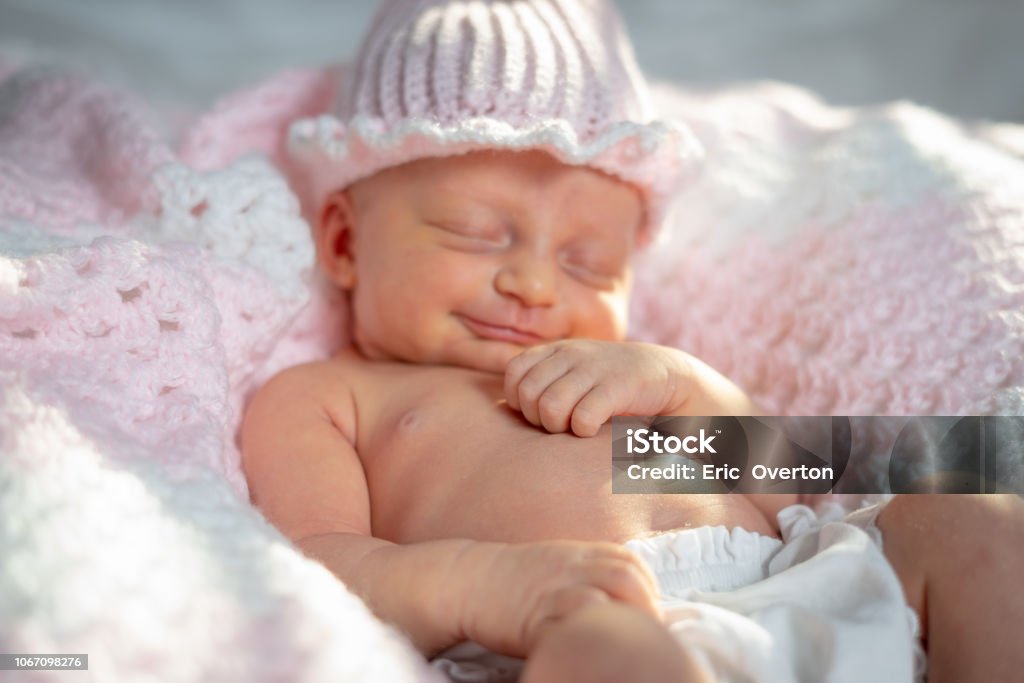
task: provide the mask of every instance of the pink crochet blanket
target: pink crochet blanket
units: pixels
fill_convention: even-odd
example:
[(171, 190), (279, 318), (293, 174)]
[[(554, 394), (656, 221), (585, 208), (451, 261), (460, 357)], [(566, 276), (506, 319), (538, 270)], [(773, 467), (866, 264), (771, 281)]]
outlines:
[[(300, 199), (291, 191), (283, 154), (288, 120), (324, 110), (333, 93), (333, 70), (292, 71), (225, 98), (182, 132), (178, 149), (171, 149), (154, 113), (128, 95), (65, 72), (16, 70), (0, 83), (0, 626), (0, 652), (88, 652), (95, 677), (135, 681), (145, 671), (162, 680), (434, 680), (437, 675), (320, 566), (305, 559), (248, 504), (235, 436), (246, 396), (283, 366), (325, 356), (344, 341), (339, 302), (311, 273), (312, 249)], [(856, 110), (832, 108), (796, 88), (759, 84), (703, 94), (665, 86), (657, 93), (665, 111), (691, 124), (710, 153), (704, 173), (677, 202), (663, 242), (641, 257), (633, 314), (633, 336), (684, 348), (738, 381), (772, 414), (1021, 414), (1024, 401), (1024, 163), (1009, 150), (1024, 137), (1013, 125), (974, 131), (910, 103)], [(864, 432), (857, 443), (869, 473), (885, 436)]]

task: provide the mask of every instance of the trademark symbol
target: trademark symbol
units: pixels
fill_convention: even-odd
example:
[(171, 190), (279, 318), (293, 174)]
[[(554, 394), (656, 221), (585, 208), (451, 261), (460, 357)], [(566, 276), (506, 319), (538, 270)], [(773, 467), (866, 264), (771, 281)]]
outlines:
[(722, 434), (722, 430), (718, 429), (716, 429), (716, 434)]

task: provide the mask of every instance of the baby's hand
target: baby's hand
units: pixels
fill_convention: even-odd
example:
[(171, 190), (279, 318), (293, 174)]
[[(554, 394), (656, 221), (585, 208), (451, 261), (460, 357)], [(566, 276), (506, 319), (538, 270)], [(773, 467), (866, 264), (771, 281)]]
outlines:
[(658, 588), (651, 570), (635, 555), (618, 544), (574, 541), (550, 541), (519, 544), (477, 544), (461, 558), (455, 573), (462, 586), (456, 604), (462, 631), (465, 637), (493, 650), (515, 656), (526, 656), (546, 628), (579, 609), (597, 602), (615, 600), (632, 605), (660, 620), (661, 615), (657, 604)]
[(532, 347), (510, 360), (505, 371), (504, 393), (508, 404), (521, 412), (530, 423), (554, 433), (571, 431), (579, 436), (593, 436), (614, 415), (748, 415), (757, 413), (755, 406), (741, 390), (714, 369), (692, 356), (676, 349), (640, 342), (616, 342), (570, 339)]

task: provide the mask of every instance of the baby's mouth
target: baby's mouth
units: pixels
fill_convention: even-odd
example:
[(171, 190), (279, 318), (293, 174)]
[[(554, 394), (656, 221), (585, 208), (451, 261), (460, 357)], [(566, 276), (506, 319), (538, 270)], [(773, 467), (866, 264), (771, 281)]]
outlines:
[(544, 338), (531, 332), (512, 327), (504, 326), (483, 321), (460, 314), (455, 315), (472, 333), (481, 338), (512, 343), (522, 345), (533, 345), (543, 342)]

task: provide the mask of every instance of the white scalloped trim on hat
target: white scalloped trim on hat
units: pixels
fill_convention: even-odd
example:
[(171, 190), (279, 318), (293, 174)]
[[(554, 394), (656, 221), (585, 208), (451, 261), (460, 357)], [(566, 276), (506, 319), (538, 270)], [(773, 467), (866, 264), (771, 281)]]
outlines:
[(526, 127), (515, 127), (507, 122), (485, 117), (466, 119), (456, 124), (446, 125), (427, 118), (408, 118), (393, 126), (378, 118), (357, 115), (346, 125), (330, 114), (296, 120), (289, 129), (288, 152), (302, 174), (313, 205), (319, 207), (329, 193), (382, 170), (421, 158), (451, 156), (484, 149), (545, 150), (564, 163), (591, 167), (635, 185), (646, 195), (648, 216), (646, 238), (659, 226), (668, 202), (681, 183), (695, 173), (704, 150), (691, 132), (682, 124), (660, 121), (643, 124), (626, 121), (612, 123), (590, 141), (581, 141), (569, 123), (560, 119), (540, 120)]

